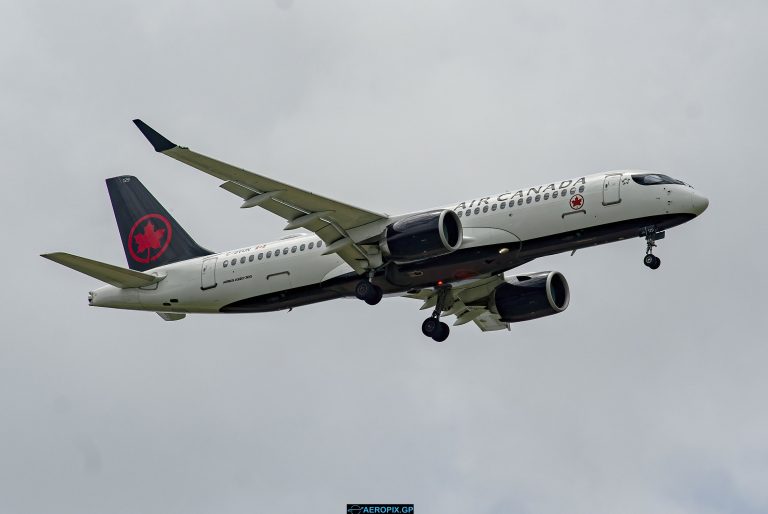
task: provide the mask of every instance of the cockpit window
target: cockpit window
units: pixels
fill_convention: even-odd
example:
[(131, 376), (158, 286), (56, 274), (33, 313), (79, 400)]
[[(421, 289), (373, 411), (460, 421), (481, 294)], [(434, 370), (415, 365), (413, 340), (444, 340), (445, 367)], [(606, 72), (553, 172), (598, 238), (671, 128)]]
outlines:
[(667, 184), (686, 185), (684, 182), (674, 179), (666, 175), (651, 173), (646, 174), (638, 174), (632, 175), (632, 179), (637, 183), (643, 185), (656, 185)]

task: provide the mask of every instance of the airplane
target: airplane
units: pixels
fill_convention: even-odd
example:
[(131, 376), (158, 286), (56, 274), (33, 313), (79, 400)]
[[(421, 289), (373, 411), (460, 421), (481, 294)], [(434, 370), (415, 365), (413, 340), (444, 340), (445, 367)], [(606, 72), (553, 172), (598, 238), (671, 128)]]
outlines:
[(173, 143), (138, 118), (133, 121), (155, 150), (221, 180), (220, 187), (240, 198), (242, 208), (260, 207), (286, 220), (285, 231), (303, 228), (311, 233), (290, 234), (278, 240), (216, 253), (197, 244), (134, 175), (109, 178), (106, 182), (129, 269), (61, 252), (41, 255), (108, 284), (88, 293), (89, 306), (157, 312), (164, 321), (177, 321), (192, 313), (247, 313), (283, 310), (344, 297), (354, 297), (376, 306), (385, 295), (422, 300), (422, 309), (433, 309), (422, 325), (422, 333), (437, 342), (445, 341), (451, 330), (442, 318), (455, 315), (454, 327), (473, 322), (483, 331), (510, 330), (511, 323), (531, 320), (563, 312), (570, 303), (570, 289), (564, 276), (556, 271), (504, 275), (509, 271), (544, 256), (640, 237), (646, 239), (645, 266), (656, 270), (662, 261), (652, 252), (667, 231), (704, 213), (710, 201), (688, 184), (661, 173), (636, 170), (608, 171), (504, 192), (436, 208), (392, 216), (355, 207), (225, 163)]

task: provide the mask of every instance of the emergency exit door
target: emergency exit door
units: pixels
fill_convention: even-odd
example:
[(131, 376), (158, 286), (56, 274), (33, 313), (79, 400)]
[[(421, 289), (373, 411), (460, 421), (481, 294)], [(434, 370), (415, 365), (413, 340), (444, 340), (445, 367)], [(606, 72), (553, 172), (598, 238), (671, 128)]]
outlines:
[(609, 205), (616, 204), (621, 202), (621, 193), (620, 191), (622, 174), (610, 174), (605, 176), (603, 186), (603, 205)]
[(216, 267), (217, 257), (211, 257), (203, 260), (202, 264), (201, 273), (201, 289), (205, 290), (211, 288), (216, 287), (215, 271)]

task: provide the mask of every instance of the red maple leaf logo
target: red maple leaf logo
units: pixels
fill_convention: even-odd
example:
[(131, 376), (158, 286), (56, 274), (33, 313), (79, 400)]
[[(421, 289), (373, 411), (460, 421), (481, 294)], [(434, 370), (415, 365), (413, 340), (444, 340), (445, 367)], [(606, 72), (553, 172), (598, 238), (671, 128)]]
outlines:
[(164, 216), (154, 213), (145, 215), (135, 222), (129, 232), (126, 242), (127, 248), (130, 256), (133, 261), (143, 264), (147, 264), (158, 259), (168, 248), (172, 237), (172, 226), (168, 220)]
[(156, 230), (152, 222), (153, 221), (148, 221), (144, 227), (144, 231), (143, 234), (139, 233), (134, 236), (134, 241), (138, 244), (137, 253), (141, 253), (150, 249), (159, 249), (161, 246), (161, 239), (164, 237), (165, 229), (160, 229)]
[(583, 201), (584, 201), (582, 196), (577, 194), (578, 195), (573, 196), (570, 201), (570, 204), (573, 209), (578, 209), (583, 205)]

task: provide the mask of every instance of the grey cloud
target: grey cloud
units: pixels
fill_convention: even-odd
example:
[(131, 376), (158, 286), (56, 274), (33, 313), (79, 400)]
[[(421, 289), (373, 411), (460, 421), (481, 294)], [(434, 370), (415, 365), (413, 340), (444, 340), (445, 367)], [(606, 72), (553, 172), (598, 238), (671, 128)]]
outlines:
[[(309, 505), (322, 512), (341, 512), (348, 501), (414, 501), (419, 512), (755, 512), (768, 509), (768, 459), (764, 329), (764, 189), (766, 5), (758, 2), (513, 2), (199, 2), (5, 2), (0, 23), (0, 87), (3, 238), (2, 337), (0, 344), (0, 512), (292, 512)], [(219, 250), (274, 239), (283, 223), (265, 213), (245, 211), (210, 178), (155, 154), (129, 121), (139, 115), (181, 144), (341, 200), (392, 213), (458, 201), (480, 194), (599, 170), (632, 167), (663, 170), (692, 183), (711, 198), (705, 216), (670, 232), (659, 248), (663, 268), (652, 274), (640, 264), (644, 247), (639, 240), (542, 259), (524, 268), (562, 270), (574, 290), (570, 309), (558, 316), (516, 326), (508, 333), (482, 334), (466, 326), (443, 345), (428, 344), (418, 331), (423, 314), (407, 299), (386, 300), (375, 309), (349, 300), (260, 316), (192, 316), (169, 324), (150, 314), (89, 309), (85, 300), (92, 281), (37, 257), (42, 251), (65, 250), (121, 265), (124, 261), (102, 179), (126, 172), (136, 174), (202, 244)]]

